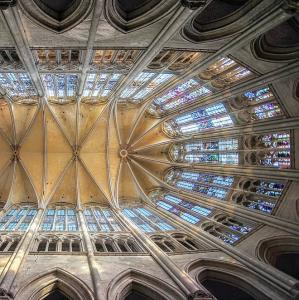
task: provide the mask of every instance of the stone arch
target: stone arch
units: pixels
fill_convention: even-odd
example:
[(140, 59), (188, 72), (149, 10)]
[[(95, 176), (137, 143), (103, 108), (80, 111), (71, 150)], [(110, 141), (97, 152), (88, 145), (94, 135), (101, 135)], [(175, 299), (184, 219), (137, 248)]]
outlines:
[(263, 300), (267, 300), (274, 299), (278, 295), (273, 293), (272, 289), (266, 281), (260, 278), (257, 278), (255, 274), (239, 264), (227, 261), (222, 261), (215, 259), (198, 259), (191, 262), (185, 266), (185, 270), (187, 273), (191, 273), (192, 277), (195, 277), (196, 281), (202, 284), (203, 280), (212, 279), (216, 281), (222, 282), (232, 286), (237, 287), (243, 291), (250, 295), (255, 299)]
[[(295, 278), (298, 280), (298, 272), (294, 271), (297, 270), (296, 264), (299, 264), (298, 257), (299, 259), (299, 239), (295, 237), (291, 236), (279, 236), (277, 237), (264, 239), (259, 242), (256, 249), (256, 254), (259, 259), (285, 273), (286, 274)], [(290, 260), (285, 260), (289, 254), (292, 258), (292, 264), (283, 265), (281, 260), (283, 257), (285, 263)]]
[(153, 276), (135, 269), (128, 269), (119, 274), (109, 283), (107, 291), (107, 300), (124, 300), (128, 296), (131, 291), (135, 291), (139, 292), (148, 297), (152, 298), (156, 300), (182, 300), (186, 297), (178, 290), (159, 278)]
[(48, 295), (55, 290), (59, 290), (64, 294), (68, 296), (73, 300), (93, 300), (94, 298), (93, 293), (89, 287), (81, 280), (72, 274), (64, 270), (59, 268), (55, 268), (45, 273), (38, 275), (29, 281), (22, 287), (16, 292), (15, 299), (22, 300), (38, 300)]
[(246, 28), (252, 21), (249, 12), (255, 8), (259, 4), (260, 0), (238, 0), (240, 1), (232, 0), (215, 0), (210, 2), (205, 9), (194, 17), (182, 30), (182, 36), (187, 40), (194, 42), (203, 42), (222, 39), (226, 37), (234, 35), (242, 29)]
[(166, 0), (162, 1), (156, 0), (128, 0), (105, 0), (105, 16), (108, 22), (114, 27), (120, 31), (125, 33), (133, 31), (149, 25), (159, 20), (169, 14), (179, 5), (179, 1), (171, 0)]

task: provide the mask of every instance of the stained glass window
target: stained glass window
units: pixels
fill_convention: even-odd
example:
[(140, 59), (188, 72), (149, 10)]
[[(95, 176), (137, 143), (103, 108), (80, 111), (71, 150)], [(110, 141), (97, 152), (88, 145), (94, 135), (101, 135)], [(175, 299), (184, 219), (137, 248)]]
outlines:
[(95, 207), (89, 207), (91, 208), (86, 208), (84, 211), (84, 215), (86, 220), (89, 231), (99, 231), (108, 232), (121, 231), (122, 227), (119, 222), (116, 218), (111, 210), (107, 208), (107, 209)]
[(78, 75), (76, 74), (65, 74), (59, 73), (55, 74), (54, 73), (50, 74), (42, 74), (42, 78), (46, 91), (47, 95), (50, 99), (53, 98), (64, 99), (69, 98), (73, 98), (75, 97), (77, 93), (78, 83)]
[(25, 97), (36, 96), (37, 94), (34, 87), (32, 82), (28, 74), (26, 73), (0, 73), (0, 84), (1, 88), (3, 88), (9, 96), (14, 97)]
[(78, 229), (78, 224), (76, 212), (74, 209), (68, 208), (62, 208), (59, 207), (55, 208), (50, 208), (46, 210), (43, 221), (41, 225), (41, 230), (44, 231), (77, 231)]
[(35, 215), (36, 215), (37, 211), (35, 208), (27, 207), (24, 207), (20, 208), (13, 208), (7, 211), (0, 219), (0, 230), (3, 231), (26, 231)]
[(83, 97), (86, 98), (95, 98), (96, 100), (99, 98), (102, 100), (106, 100), (110, 95), (113, 90), (121, 80), (124, 76), (120, 73), (102, 73), (98, 74), (94, 73), (90, 73), (92, 74), (88, 74), (85, 84), (83, 92)]
[(215, 104), (204, 107), (179, 115), (171, 120), (164, 123), (164, 131), (171, 136), (176, 135), (192, 135), (211, 128), (218, 128), (230, 126), (234, 124), (224, 105), (220, 103)]
[(203, 140), (197, 140), (190, 142), (186, 142), (173, 144), (170, 148), (169, 152), (170, 158), (174, 161), (178, 162), (193, 163), (206, 163), (229, 164), (239, 164), (239, 155), (238, 151), (239, 146), (239, 142), (237, 138), (225, 138), (227, 139)]
[(245, 191), (242, 193), (237, 193), (233, 198), (236, 203), (244, 206), (248, 208), (256, 210), (264, 213), (271, 214), (278, 200), (282, 194), (286, 183), (280, 182), (255, 179), (240, 180), (239, 186)]
[(143, 72), (137, 76), (129, 86), (123, 91), (121, 95), (121, 99), (128, 99), (133, 102), (141, 102), (144, 98), (148, 97), (151, 93), (168, 81), (172, 78), (173, 78), (174, 74), (170, 73), (160, 73), (162, 74), (146, 71), (148, 72)]
[(209, 197), (216, 198), (224, 201), (229, 191), (228, 187), (231, 187), (234, 182), (234, 177), (231, 176), (213, 175), (205, 173), (201, 173), (194, 171), (183, 170), (177, 169), (170, 169), (165, 176), (165, 181), (169, 184), (174, 186), (180, 189), (197, 193), (209, 196)]
[(175, 227), (167, 221), (162, 218), (155, 213), (146, 208), (142, 207), (137, 207), (139, 208), (130, 208), (132, 209), (127, 208), (122, 210), (123, 214), (127, 217), (144, 232), (169, 231), (174, 230), (175, 230)]

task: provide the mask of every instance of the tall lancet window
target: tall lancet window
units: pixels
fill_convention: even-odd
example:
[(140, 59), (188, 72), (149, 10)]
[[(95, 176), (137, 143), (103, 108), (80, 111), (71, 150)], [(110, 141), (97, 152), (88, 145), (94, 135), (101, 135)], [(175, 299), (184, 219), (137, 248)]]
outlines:
[(178, 188), (179, 189), (198, 194), (206, 195), (206, 196), (223, 200), (227, 198), (228, 193), (234, 182), (234, 177), (230, 176), (216, 175), (183, 169), (170, 169), (165, 176), (165, 181), (169, 184)]
[(122, 226), (114, 215), (110, 208), (105, 208), (93, 207), (89, 207), (85, 209), (84, 210), (84, 216), (88, 226), (89, 231), (95, 232), (100, 231), (107, 232), (122, 231)]
[(137, 208), (126, 208), (122, 210), (123, 214), (128, 218), (143, 231), (146, 232), (167, 231), (175, 230), (175, 227), (166, 220), (159, 216), (157, 214), (150, 210), (144, 207), (139, 207)]
[(54, 207), (52, 208), (48, 208), (45, 213), (43, 221), (41, 225), (41, 230), (44, 231), (77, 231), (78, 229), (78, 223), (77, 219), (76, 210), (72, 208), (68, 207)]
[(0, 230), (3, 231), (26, 231), (37, 212), (36, 208), (28, 206), (24, 206), (22, 207), (13, 207), (4, 213), (4, 214), (0, 219)]

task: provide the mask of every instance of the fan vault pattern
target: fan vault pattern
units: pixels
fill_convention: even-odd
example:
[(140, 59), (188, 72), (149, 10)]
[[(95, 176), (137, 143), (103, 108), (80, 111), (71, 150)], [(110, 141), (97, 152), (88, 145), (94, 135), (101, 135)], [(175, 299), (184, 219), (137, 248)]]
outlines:
[[(287, 276), (273, 268), (280, 255), (279, 251), (294, 250), (298, 244), (298, 102), (298, 39), (290, 36), (298, 30), (298, 3), (294, 0), (226, 1), (168, 0), (160, 3), (156, 0), (140, 1), (64, 1), (67, 5), (63, 11), (56, 1), (48, 7), (41, 0), (26, 1), (16, 7), (14, 2), (3, 4), (0, 21), (10, 30), (11, 39), (0, 41), (0, 238), (0, 250), (10, 259), (7, 273), (0, 274), (0, 295), (23, 294), (13, 284), (15, 278), (8, 273), (21, 268), (25, 256), (42, 260), (42, 255), (72, 254), (88, 260), (82, 263), (90, 272), (95, 299), (106, 300), (127, 297), (112, 283), (119, 277), (132, 285), (131, 278), (141, 278), (140, 272), (129, 268), (139, 259), (142, 267), (156, 264), (180, 289), (175, 289), (166, 285), (151, 294), (158, 298), (164, 287), (171, 299), (214, 299), (202, 285), (211, 266), (217, 272), (216, 256), (224, 256), (219, 266), (226, 266), (232, 274), (239, 265), (243, 277), (255, 276), (251, 283), (262, 279), (270, 296), (264, 297), (264, 287), (253, 292), (256, 299), (270, 299), (272, 294), (298, 298), (296, 275)], [(125, 261), (117, 260), (116, 277), (108, 284), (105, 255), (126, 256)], [(78, 283), (55, 266), (55, 278), (68, 278), (70, 287)], [(76, 292), (83, 299), (93, 299), (88, 287)], [(284, 235), (285, 246), (281, 248), (278, 241), (269, 239), (275, 233)], [(145, 276), (151, 286), (158, 286), (157, 279)], [(198, 255), (196, 262), (182, 256), (186, 254)], [(124, 33), (131, 38), (127, 46), (124, 42)], [(103, 282), (107, 283), (106, 290), (101, 290)], [(276, 39), (270, 32), (279, 32)], [(153, 39), (151, 29), (158, 35)], [(88, 31), (88, 40), (83, 39)]]

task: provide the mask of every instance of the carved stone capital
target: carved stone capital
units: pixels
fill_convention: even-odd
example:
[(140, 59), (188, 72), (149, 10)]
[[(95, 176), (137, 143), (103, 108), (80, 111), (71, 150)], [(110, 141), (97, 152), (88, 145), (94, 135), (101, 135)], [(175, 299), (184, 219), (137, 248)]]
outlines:
[(0, 10), (4, 10), (8, 9), (8, 8), (16, 5), (17, 4), (17, 0), (0, 0)]
[(181, 2), (182, 6), (186, 7), (192, 10), (196, 10), (196, 9), (205, 5), (206, 4), (206, 0), (181, 0)]

